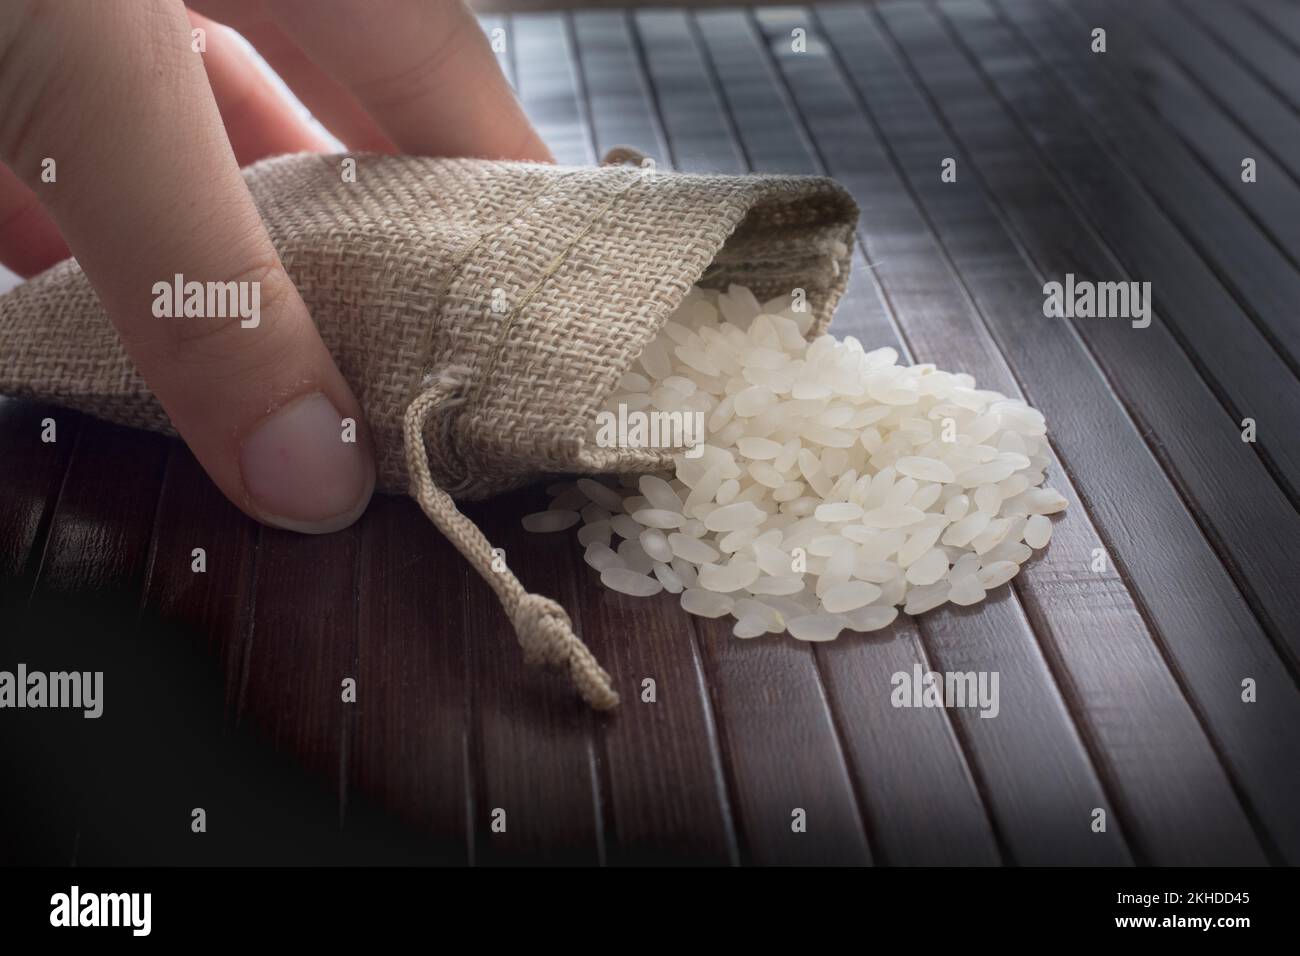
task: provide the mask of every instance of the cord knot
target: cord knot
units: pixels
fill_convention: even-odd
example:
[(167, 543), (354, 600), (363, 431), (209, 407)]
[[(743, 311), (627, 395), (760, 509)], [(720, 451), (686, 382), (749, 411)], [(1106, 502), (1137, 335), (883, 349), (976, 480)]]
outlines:
[(497, 566), (497, 554), (480, 529), (457, 508), (453, 499), (433, 478), (423, 431), (431, 418), (463, 401), (467, 370), (455, 365), (426, 380), (424, 390), (409, 403), (402, 424), (412, 494), (425, 514), (492, 588), (509, 615), (528, 662), (557, 666), (566, 665), (575, 688), (592, 707), (604, 710), (616, 706), (619, 701), (608, 676), (574, 632), (569, 617), (559, 604), (542, 596), (527, 592), (512, 571)]
[(523, 596), (514, 610), (512, 621), (527, 661), (531, 664), (557, 666), (567, 661), (569, 654), (569, 642), (576, 639), (569, 616), (558, 603), (539, 594), (528, 593)]
[(528, 593), (521, 597), (510, 618), (528, 662), (556, 667), (567, 665), (572, 680), (582, 697), (596, 709), (605, 710), (615, 707), (620, 699), (611, 684), (609, 676), (574, 632), (569, 616), (557, 602), (538, 594)]

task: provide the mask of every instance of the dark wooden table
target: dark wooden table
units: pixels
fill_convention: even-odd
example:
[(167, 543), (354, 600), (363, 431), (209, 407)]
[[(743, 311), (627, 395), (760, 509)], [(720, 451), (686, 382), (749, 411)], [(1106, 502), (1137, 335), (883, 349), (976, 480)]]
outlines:
[[(811, 647), (788, 638), (736, 641), (723, 624), (686, 617), (668, 595), (639, 601), (602, 590), (570, 535), (526, 535), (518, 520), (544, 499), (533, 490), (469, 508), (531, 588), (559, 597), (625, 696), (611, 716), (589, 713), (556, 676), (527, 669), (495, 600), (407, 500), (380, 499), (351, 530), (317, 539), (255, 527), (222, 500), (180, 444), (42, 407), (0, 402), (0, 583), (5, 659), (106, 670), (106, 715), (100, 720), (3, 713), (0, 859), (16, 862), (372, 862), (1174, 864), (1300, 863), (1300, 365), (1300, 7), (1290, 1), (945, 0), (789, 8), (555, 12), (483, 18), (508, 39), (501, 62), (561, 162), (589, 163), (614, 144), (633, 144), (678, 170), (823, 172), (841, 180), (863, 207), (852, 285), (833, 328), (1023, 397), (1046, 413), (1057, 458), (1049, 479), (1071, 500), (1047, 552), (986, 604), (902, 619), (888, 631)], [(1119, 319), (1045, 319), (1042, 285), (1067, 274), (1100, 281), (1151, 281), (1156, 315), (1146, 330)], [(890, 676), (923, 668), (1000, 673), (1000, 713), (891, 707)], [(1092, 28), (1107, 29), (1107, 53), (1090, 51)], [(57, 443), (39, 441), (44, 417), (57, 419)], [(192, 809), (206, 810), (207, 834), (191, 833)], [(207, 549), (207, 572), (190, 571), (195, 547)], [(941, 161), (956, 159), (957, 182), (941, 182)], [(357, 680), (357, 703), (341, 701), (344, 679)], [(1257, 182), (1242, 183), (1244, 157), (1256, 160)], [(790, 49), (793, 29), (807, 31), (806, 52)], [(645, 677), (656, 681), (657, 701), (639, 699)], [(1256, 441), (1242, 441), (1244, 418), (1256, 421)]]

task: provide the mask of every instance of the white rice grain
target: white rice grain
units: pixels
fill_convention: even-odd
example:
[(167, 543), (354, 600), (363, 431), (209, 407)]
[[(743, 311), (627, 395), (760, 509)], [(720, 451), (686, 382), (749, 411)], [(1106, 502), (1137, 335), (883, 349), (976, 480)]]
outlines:
[(567, 510), (548, 510), (527, 515), (522, 520), (521, 524), (525, 530), (537, 533), (549, 533), (564, 530), (578, 523), (580, 516), (578, 512)]
[(694, 457), (677, 457), (671, 474), (620, 475), (613, 483), (588, 477), (549, 486), (550, 508), (522, 519), (529, 531), (552, 532), (576, 526), (584, 557), (609, 588), (635, 597), (674, 592), (684, 610), (701, 617), (734, 617), (733, 635), (744, 639), (785, 630), (798, 640), (827, 642), (846, 630), (866, 632), (890, 626), (899, 612), (921, 614), (945, 604), (972, 606), (1012, 579), (1035, 550), (1048, 546), (1053, 526), (1047, 516), (1065, 509), (1067, 498), (1042, 483), (1052, 456), (1042, 415), (1019, 400), (977, 387), (974, 378), (924, 365), (904, 367), (891, 347), (867, 351), (854, 337), (803, 339), (813, 319), (809, 310), (795, 312), (789, 295), (760, 304), (748, 290), (734, 285), (723, 293), (693, 289), (600, 407), (704, 415), (705, 441)]
[(610, 567), (602, 571), (600, 576), (602, 584), (618, 592), (632, 596), (641, 597), (650, 596), (660, 592), (664, 587), (659, 581), (626, 568)]

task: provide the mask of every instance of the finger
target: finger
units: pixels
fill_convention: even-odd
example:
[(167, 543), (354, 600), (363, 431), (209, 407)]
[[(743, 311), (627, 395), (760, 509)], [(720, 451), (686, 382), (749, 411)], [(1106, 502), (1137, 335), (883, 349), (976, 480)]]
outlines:
[(308, 123), (273, 85), (247, 52), (234, 32), (197, 14), (190, 12), (191, 26), (204, 31), (205, 50), (201, 57), (229, 140), (239, 165), (243, 166), (268, 156), (308, 151), (325, 152), (331, 150), (328, 141), (313, 130)]
[[(44, 5), (38, 29), (0, 9), (0, 37), (9, 50), (0, 67), (0, 157), (16, 171), (33, 171), (42, 156), (56, 157), (59, 177), (41, 197), (120, 333), (125, 348), (204, 468), (226, 495), (253, 517), (284, 527), (319, 533), (345, 526), (363, 510), (374, 485), (373, 455), (359, 407), (320, 339), (301, 299), (282, 267), (235, 163), (199, 57), (190, 50), (190, 30), (183, 5), (172, 0), (105, 0), (92, 4)], [(201, 295), (203, 318), (156, 318), (179, 305), (158, 292), (178, 274), (185, 283), (231, 282), (243, 296), (238, 318), (215, 318)], [(357, 442), (344, 441), (343, 418), (357, 421)]]
[(312, 60), (349, 90), (390, 139), (404, 152), (432, 156), (473, 156), (551, 162), (550, 153), (526, 117), (502, 73), (488, 41), (472, 14), (461, 0), (355, 0), (324, 4), (311, 0), (268, 0), (267, 10)]
[(360, 152), (396, 153), (397, 147), (366, 113), (352, 95), (311, 61), (302, 51), (259, 6), (228, 0), (199, 0), (192, 4), (207, 16), (231, 26), (250, 42), (322, 125), (350, 149)]
[(55, 225), (43, 209), (33, 191), (5, 167), (0, 166), (0, 263), (22, 277), (29, 277), (70, 256), (67, 246)]

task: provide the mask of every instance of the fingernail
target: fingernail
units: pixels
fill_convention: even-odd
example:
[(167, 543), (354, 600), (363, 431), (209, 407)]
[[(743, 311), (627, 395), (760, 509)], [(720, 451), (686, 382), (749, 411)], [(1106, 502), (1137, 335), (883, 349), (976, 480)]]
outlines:
[(325, 395), (315, 392), (289, 402), (262, 421), (244, 441), (239, 458), (245, 486), (260, 517), (269, 524), (303, 533), (328, 533), (351, 525), (366, 508), (374, 489), (375, 465), (360, 443), (344, 440), (343, 416)]

